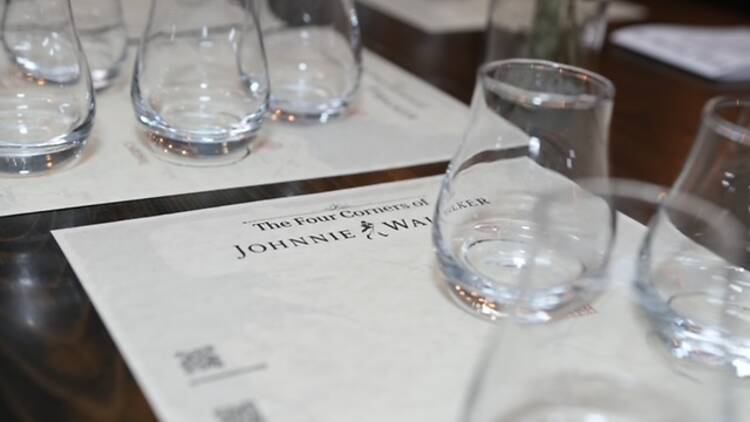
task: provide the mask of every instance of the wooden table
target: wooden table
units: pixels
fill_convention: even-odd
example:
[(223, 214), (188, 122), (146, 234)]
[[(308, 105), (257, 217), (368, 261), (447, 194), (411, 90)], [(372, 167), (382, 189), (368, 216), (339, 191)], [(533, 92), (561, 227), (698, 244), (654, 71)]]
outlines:
[[(0, 421), (151, 421), (155, 417), (88, 298), (49, 232), (54, 229), (143, 217), (308, 193), (326, 191), (437, 174), (445, 170), (445, 162), (429, 165), (357, 175), (225, 190), (0, 218)], [(693, 140), (704, 102), (712, 96), (731, 93), (750, 93), (750, 84), (717, 84), (607, 44), (601, 58), (600, 71), (615, 83), (617, 92), (611, 139), (611, 160), (614, 175), (668, 184), (677, 176)], [(359, 7), (365, 45), (369, 48), (467, 103), (473, 88), (475, 71), (483, 50), (482, 33), (466, 33), (436, 36), (424, 33), (369, 8)], [(708, 1), (668, 0), (640, 1), (650, 7), (650, 21), (711, 25), (750, 24), (750, 16), (745, 12), (717, 6)]]

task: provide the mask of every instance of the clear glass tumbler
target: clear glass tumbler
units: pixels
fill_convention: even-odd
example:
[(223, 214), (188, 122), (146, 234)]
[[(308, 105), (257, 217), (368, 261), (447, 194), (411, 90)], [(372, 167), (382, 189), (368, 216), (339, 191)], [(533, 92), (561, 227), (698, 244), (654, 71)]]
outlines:
[[(731, 258), (741, 252), (740, 223), (733, 218), (704, 218), (704, 212), (721, 212), (715, 205), (687, 195), (666, 196), (667, 188), (637, 182), (617, 180), (589, 180), (583, 185), (591, 196), (610, 198), (624, 214), (617, 233), (617, 255), (612, 257), (606, 270), (598, 273), (607, 289), (575, 312), (542, 324), (528, 324), (526, 319), (510, 318), (499, 330), (481, 361), (461, 420), (468, 422), (594, 421), (641, 422), (667, 422), (742, 421), (735, 418), (744, 403), (736, 401), (742, 388), (735, 381), (729, 365), (702, 365), (671, 352), (671, 345), (662, 341), (666, 325), (673, 322), (671, 311), (665, 306), (656, 306), (640, 294), (644, 263), (654, 257), (655, 248), (672, 250), (672, 257), (699, 263), (708, 268), (720, 268), (720, 254)], [(540, 199), (534, 212), (539, 226), (552, 232), (576, 234), (582, 230), (575, 225), (561, 223), (554, 218), (559, 209), (578, 207), (577, 201), (565, 191), (552, 191)], [(693, 341), (694, 345), (705, 350), (712, 346), (719, 362), (725, 364), (728, 351), (721, 342), (732, 325), (721, 321), (730, 309), (720, 295), (710, 313), (717, 322), (715, 338), (711, 342)], [(613, 229), (606, 221), (582, 219), (577, 224), (587, 224), (605, 232)], [(530, 255), (539, 257), (549, 239), (540, 238)], [(724, 280), (715, 282), (716, 293), (727, 292), (732, 286)], [(629, 220), (626, 214), (646, 224)], [(643, 318), (644, 309), (650, 318)]]
[(608, 0), (491, 0), (486, 36), (485, 61), (513, 58), (529, 58), (549, 60), (567, 64), (589, 68), (596, 68), (596, 59), (604, 43), (607, 26), (606, 12)]
[(345, 112), (355, 97), (362, 73), (360, 31), (355, 9), (352, 0), (267, 0), (259, 2), (264, 41), (267, 49), (272, 90), (271, 95), (271, 109), (274, 119), (288, 122), (303, 121), (313, 121), (324, 122)]
[(182, 164), (203, 165), (222, 165), (240, 160), (248, 154), (248, 145), (256, 136), (267, 112), (269, 89), (265, 54), (254, 6), (250, 0), (208, 0), (202, 1), (160, 0), (153, 3), (148, 24), (139, 48), (132, 87), (132, 99), (137, 118), (147, 131), (149, 143), (160, 156), (166, 160)]
[(694, 260), (673, 260), (661, 253), (662, 261), (650, 262), (650, 266), (644, 270), (642, 293), (657, 303), (662, 303), (670, 309), (674, 318), (673, 333), (667, 336), (674, 348), (673, 352), (704, 361), (714, 359), (711, 349), (697, 347), (693, 343), (713, 335), (717, 321), (707, 317), (719, 302), (714, 290), (716, 284), (728, 279), (733, 283), (728, 300), (732, 308), (727, 315), (732, 327), (730, 341), (733, 362), (739, 376), (750, 377), (750, 271), (750, 162), (750, 98), (722, 98), (712, 99), (705, 107), (701, 126), (689, 157), (673, 189), (673, 193), (691, 194), (710, 201), (721, 207), (720, 211), (703, 214), (704, 218), (717, 219), (725, 215), (733, 216), (742, 222), (743, 254), (732, 261), (730, 266), (707, 267)]
[[(491, 63), (481, 66), (472, 105), (472, 116), (462, 145), (450, 165), (443, 182), (434, 219), (433, 238), (439, 262), (450, 291), (456, 300), (474, 313), (490, 319), (504, 317), (520, 297), (519, 284), (529, 265), (534, 264), (534, 282), (539, 310), (536, 318), (545, 319), (572, 306), (571, 301), (576, 298), (569, 289), (585, 289), (589, 287), (587, 273), (596, 272), (605, 262), (611, 239), (602, 232), (586, 230), (576, 236), (580, 240), (577, 249), (549, 247), (531, 263), (530, 249), (536, 238), (543, 236), (534, 220), (533, 209), (540, 196), (551, 189), (566, 190), (577, 202), (562, 219), (577, 219), (584, 215), (614, 224), (607, 202), (591, 198), (576, 184), (576, 180), (608, 176), (608, 134), (614, 94), (613, 85), (603, 77), (581, 69), (544, 61), (518, 59)], [(581, 280), (584, 284), (576, 285), (572, 280)]]
[(91, 73), (94, 89), (99, 90), (110, 86), (121, 72), (122, 65), (127, 56), (127, 35), (123, 17), (122, 6), (120, 0), (72, 0), (72, 4), (75, 22), (79, 37), (85, 53)]
[(4, 47), (0, 52), (0, 167), (0, 173), (25, 175), (59, 167), (73, 162), (85, 145), (91, 129), (95, 111), (95, 99), (87, 64), (74, 27), (69, 0), (12, 0), (1, 3), (2, 23), (0, 35)]

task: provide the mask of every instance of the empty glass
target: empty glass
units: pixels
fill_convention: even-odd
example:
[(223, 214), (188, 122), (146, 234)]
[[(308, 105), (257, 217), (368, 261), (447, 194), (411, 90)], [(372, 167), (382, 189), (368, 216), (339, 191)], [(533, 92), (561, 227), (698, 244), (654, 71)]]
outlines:
[[(631, 298), (613, 298), (608, 292), (595, 305), (597, 310), (606, 306), (611, 312), (573, 317), (535, 326), (510, 323), (502, 325), (494, 335), (475, 373), (460, 422), (740, 422), (746, 420), (732, 416), (732, 407), (738, 405), (726, 390), (727, 374), (719, 368), (687, 366), (669, 356), (647, 327), (641, 326)], [(611, 313), (619, 313), (614, 319)]]
[(595, 290), (598, 277), (590, 277), (605, 265), (611, 241), (611, 232), (584, 229), (572, 239), (557, 239), (531, 260), (532, 245), (541, 236), (547, 239), (550, 235), (540, 232), (532, 211), (540, 196), (551, 189), (564, 190), (574, 201), (570, 208), (556, 217), (563, 221), (589, 218), (614, 224), (611, 210), (606, 201), (587, 194), (574, 182), (581, 179), (608, 176), (608, 135), (614, 92), (612, 84), (603, 77), (581, 69), (544, 61), (518, 59), (491, 63), (481, 66), (472, 105), (472, 116), (462, 145), (450, 165), (443, 182), (434, 219), (433, 238), (440, 266), (451, 293), (458, 303), (478, 315), (491, 319), (503, 317), (514, 307), (523, 292), (519, 288), (522, 277), (528, 276), (526, 269), (533, 264), (534, 297), (529, 305), (536, 310), (526, 315), (532, 319), (546, 320), (577, 305), (584, 295), (570, 291)]
[[(670, 422), (737, 421), (738, 409), (744, 405), (734, 393), (739, 389), (726, 365), (701, 365), (672, 352), (672, 345), (663, 341), (666, 333), (674, 333), (665, 324), (674, 326), (672, 310), (640, 295), (645, 269), (664, 262), (656, 252), (670, 250), (678, 271), (680, 261), (701, 262), (705, 267), (716, 268), (721, 259), (717, 253), (731, 257), (741, 251), (740, 224), (732, 217), (709, 219), (700, 216), (706, 212), (721, 212), (716, 206), (687, 195), (673, 195), (667, 198), (663, 187), (628, 181), (596, 180), (581, 184), (593, 196), (610, 198), (623, 213), (650, 224), (646, 227), (621, 214), (615, 251), (606, 271), (599, 271), (600, 285), (609, 287), (598, 297), (581, 303), (576, 311), (543, 324), (525, 324), (529, 320), (510, 318), (496, 337), (481, 362), (461, 420), (469, 422), (564, 421)], [(607, 221), (582, 219), (575, 224), (562, 224), (554, 217), (560, 209), (578, 207), (578, 202), (566, 192), (553, 190), (538, 201), (534, 211), (540, 228), (552, 233), (577, 235), (585, 223), (604, 232), (613, 230)], [(721, 322), (721, 316), (732, 312), (720, 295), (732, 287), (725, 279), (716, 281), (717, 305), (711, 311), (711, 317), (717, 320), (715, 337), (705, 344), (696, 339), (693, 344), (704, 349), (712, 346), (720, 364), (728, 351), (721, 342), (732, 324)], [(533, 257), (543, 250), (549, 239), (539, 238)], [(568, 238), (572, 236), (549, 236), (553, 238)], [(685, 231), (677, 237), (678, 228)], [(700, 238), (688, 237), (701, 233)]]
[(246, 156), (249, 144), (261, 127), (267, 108), (269, 90), (265, 55), (255, 11), (250, 0), (209, 0), (201, 1), (179, 0), (160, 0), (153, 3), (148, 23), (139, 48), (132, 87), (132, 98), (137, 118), (147, 131), (149, 142), (163, 159), (174, 162), (201, 165), (218, 165), (234, 162)]
[(55, 168), (74, 161), (85, 145), (91, 130), (95, 109), (94, 95), (87, 64), (74, 28), (69, 0), (15, 0), (0, 3), (2, 18), (1, 38), (4, 47), (0, 52), (0, 172), (12, 174), (28, 174)]
[(358, 88), (362, 72), (360, 31), (355, 9), (352, 0), (269, 0), (259, 1), (264, 40), (267, 50), (272, 90), (271, 95), (271, 109), (273, 119), (290, 122), (301, 121), (315, 121), (324, 122), (343, 113), (353, 101)]
[(674, 193), (686, 193), (706, 199), (720, 206), (720, 211), (702, 213), (702, 218), (717, 219), (729, 214), (742, 221), (742, 255), (731, 261), (734, 265), (705, 266), (699, 261), (684, 259), (677, 261), (663, 257), (664, 263), (653, 263), (644, 280), (642, 293), (658, 302), (666, 303), (673, 312), (675, 321), (675, 334), (668, 339), (674, 343), (674, 352), (704, 361), (714, 360), (712, 349), (694, 345), (694, 340), (702, 340), (713, 335), (717, 322), (708, 317), (720, 302), (715, 291), (716, 284), (731, 280), (731, 289), (727, 298), (730, 308), (724, 323), (732, 326), (730, 342), (733, 363), (739, 376), (750, 377), (750, 258), (750, 98), (715, 98), (705, 106), (701, 127), (688, 160), (674, 187)]
[(91, 73), (94, 88), (98, 90), (109, 86), (121, 72), (121, 68), (127, 54), (127, 37), (120, 0), (72, 0), (72, 5), (77, 31), (86, 56)]
[(491, 0), (486, 37), (486, 61), (511, 58), (530, 58), (550, 60), (562, 63), (590, 68), (595, 68), (597, 55), (604, 43), (607, 25), (606, 12), (608, 1), (604, 0)]

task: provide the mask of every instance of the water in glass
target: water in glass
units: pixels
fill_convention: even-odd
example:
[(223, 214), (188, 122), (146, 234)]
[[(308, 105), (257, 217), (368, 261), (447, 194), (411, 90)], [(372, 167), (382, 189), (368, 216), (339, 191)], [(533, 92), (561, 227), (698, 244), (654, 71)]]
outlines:
[(91, 130), (95, 111), (95, 102), (88, 68), (75, 30), (69, 0), (26, 0), (4, 2), (0, 7), (3, 19), (3, 26), (0, 35), (4, 47), (0, 52), (2, 57), (0, 69), (0, 173), (26, 175), (57, 168), (75, 161), (85, 145)]
[[(607, 140), (613, 93), (611, 84), (599, 76), (583, 70), (549, 62), (529, 60), (510, 60), (487, 64), (481, 68), (472, 106), (472, 118), (463, 144), (450, 166), (443, 183), (435, 216), (434, 239), (440, 264), (452, 295), (463, 305), (482, 316), (493, 319), (505, 316), (525, 296), (524, 303), (530, 307), (530, 317), (544, 320), (573, 306), (592, 287), (590, 274), (596, 272), (604, 262), (611, 238), (605, 232), (590, 229), (594, 224), (579, 224), (586, 218), (603, 225), (614, 225), (611, 209), (605, 200), (586, 194), (574, 181), (584, 178), (607, 176)], [(540, 197), (550, 190), (567, 193), (572, 200), (572, 206), (545, 214), (545, 218), (553, 218), (561, 228), (570, 226), (571, 230), (542, 230), (533, 211)]]

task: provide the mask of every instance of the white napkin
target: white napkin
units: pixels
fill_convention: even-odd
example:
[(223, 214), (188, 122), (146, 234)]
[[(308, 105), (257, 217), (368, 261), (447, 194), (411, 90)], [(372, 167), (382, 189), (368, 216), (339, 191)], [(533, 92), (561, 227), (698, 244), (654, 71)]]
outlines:
[(613, 43), (709, 79), (724, 81), (737, 81), (750, 80), (750, 27), (703, 27), (657, 24), (646, 24), (626, 27), (614, 32), (610, 38)]

